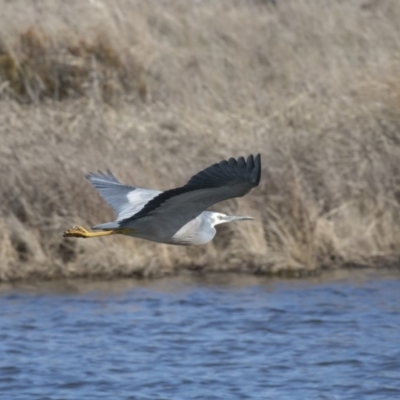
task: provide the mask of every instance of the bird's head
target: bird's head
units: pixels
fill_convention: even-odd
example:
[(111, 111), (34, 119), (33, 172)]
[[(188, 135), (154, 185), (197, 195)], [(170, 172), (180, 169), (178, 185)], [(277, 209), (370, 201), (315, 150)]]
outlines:
[(212, 226), (214, 226), (220, 224), (234, 221), (249, 220), (254, 220), (254, 218), (253, 217), (245, 216), (231, 216), (221, 213), (216, 212), (212, 212)]

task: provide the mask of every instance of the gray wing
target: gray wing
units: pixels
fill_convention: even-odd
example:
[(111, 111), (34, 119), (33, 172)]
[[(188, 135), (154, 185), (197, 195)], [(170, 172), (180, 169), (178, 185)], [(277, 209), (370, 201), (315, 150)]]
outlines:
[(222, 161), (211, 166), (193, 176), (185, 186), (163, 192), (148, 202), (143, 209), (133, 216), (121, 222), (123, 224), (142, 218), (149, 217), (155, 217), (155, 219), (169, 224), (169, 227), (178, 227), (192, 219), (211, 206), (219, 202), (232, 198), (243, 196), (259, 184), (261, 175), (261, 161), (259, 153), (255, 158), (252, 154), (246, 160), (242, 157), (237, 159), (231, 158), (227, 161)]
[(96, 174), (92, 173), (87, 174), (86, 177), (98, 191), (101, 196), (112, 208), (117, 215), (117, 222), (133, 216), (137, 213), (152, 199), (162, 192), (159, 191), (130, 186), (120, 183), (108, 169), (106, 174), (100, 171)]

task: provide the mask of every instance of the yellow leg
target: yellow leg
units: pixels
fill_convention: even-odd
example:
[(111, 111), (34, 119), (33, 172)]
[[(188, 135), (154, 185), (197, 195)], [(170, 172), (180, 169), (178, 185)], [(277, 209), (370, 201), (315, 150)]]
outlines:
[(87, 238), (91, 238), (95, 237), (106, 236), (114, 234), (124, 234), (128, 233), (129, 229), (112, 230), (108, 230), (91, 232), (82, 227), (76, 226), (73, 228), (69, 229), (64, 232), (63, 237), (68, 237)]

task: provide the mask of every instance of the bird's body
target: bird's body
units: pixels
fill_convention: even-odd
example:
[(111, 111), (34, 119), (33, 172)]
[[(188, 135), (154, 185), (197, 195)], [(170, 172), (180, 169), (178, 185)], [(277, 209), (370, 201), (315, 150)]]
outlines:
[(90, 173), (86, 176), (104, 199), (114, 210), (117, 215), (116, 221), (93, 226), (94, 232), (90, 232), (80, 226), (68, 230), (64, 233), (64, 237), (95, 237), (113, 234), (122, 234), (161, 243), (181, 245), (202, 245), (212, 240), (216, 233), (215, 225), (236, 220), (254, 219), (249, 217), (230, 216), (212, 211), (206, 209), (220, 201), (244, 195), (259, 184), (261, 171), (260, 154), (254, 158), (251, 154), (246, 162), (242, 156), (237, 160), (232, 158), (213, 165), (193, 176), (185, 186), (163, 192), (155, 190), (125, 185), (119, 182), (111, 172), (95, 174)]
[(208, 211), (201, 212), (201, 214), (184, 225), (176, 232), (172, 232), (168, 230), (163, 229), (163, 225), (153, 224), (151, 220), (147, 221), (145, 218), (132, 221), (128, 227), (132, 229), (132, 233), (127, 233), (128, 235), (161, 243), (181, 245), (199, 245), (204, 244), (212, 240), (215, 235), (216, 231), (213, 225), (214, 212)]

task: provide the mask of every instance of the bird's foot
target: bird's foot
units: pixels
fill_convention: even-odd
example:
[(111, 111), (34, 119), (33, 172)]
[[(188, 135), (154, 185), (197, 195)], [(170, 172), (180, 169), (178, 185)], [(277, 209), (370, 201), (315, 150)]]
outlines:
[(72, 237), (83, 238), (87, 238), (92, 236), (90, 232), (84, 228), (79, 226), (76, 226), (72, 228), (65, 231), (63, 235), (63, 237)]
[(70, 229), (69, 229), (64, 232), (63, 237), (89, 238), (105, 236), (116, 234), (124, 234), (128, 235), (134, 230), (130, 229), (107, 230), (103, 230), (92, 232), (84, 228), (79, 226), (76, 226)]

